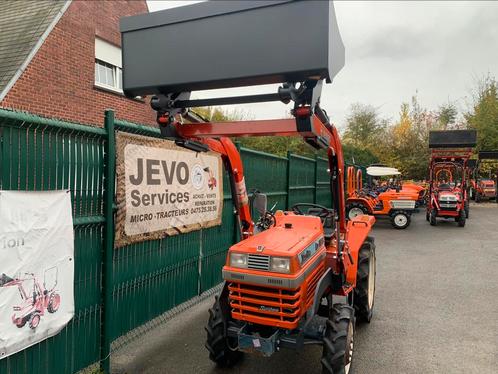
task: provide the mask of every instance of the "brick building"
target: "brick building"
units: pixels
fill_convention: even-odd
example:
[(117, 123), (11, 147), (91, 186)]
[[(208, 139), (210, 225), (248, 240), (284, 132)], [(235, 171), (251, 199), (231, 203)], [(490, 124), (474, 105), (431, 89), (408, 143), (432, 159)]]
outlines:
[(121, 65), (119, 17), (148, 12), (146, 0), (83, 1), (45, 0), (1, 1), (0, 8), (0, 107), (24, 111), (52, 118), (56, 118), (81, 123), (102, 126), (104, 109), (110, 108), (115, 110), (117, 118), (139, 123), (155, 124), (155, 114), (150, 107), (147, 98), (128, 99), (123, 96), (121, 85)]

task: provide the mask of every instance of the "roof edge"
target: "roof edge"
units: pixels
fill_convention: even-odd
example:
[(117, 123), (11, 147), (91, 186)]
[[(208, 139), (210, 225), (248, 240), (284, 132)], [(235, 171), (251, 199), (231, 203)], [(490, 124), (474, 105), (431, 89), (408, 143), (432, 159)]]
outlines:
[(0, 94), (0, 103), (4, 100), (10, 90), (15, 84), (27, 67), (31, 62), (34, 57), (56, 25), (65, 13), (68, 8), (72, 2), (72, 0), (67, 0), (66, 2), (56, 15), (30, 52), (25, 60), (17, 70), (4, 89)]

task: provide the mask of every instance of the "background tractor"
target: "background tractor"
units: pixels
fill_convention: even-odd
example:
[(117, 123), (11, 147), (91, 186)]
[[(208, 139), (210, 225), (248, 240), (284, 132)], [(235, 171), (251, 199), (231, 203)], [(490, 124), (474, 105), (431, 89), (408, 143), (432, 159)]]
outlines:
[(437, 223), (437, 218), (450, 218), (455, 220), (460, 227), (464, 227), (469, 214), (469, 205), (467, 181), (468, 168), (467, 164), (472, 153), (472, 148), (476, 143), (476, 132), (473, 130), (448, 130), (446, 131), (431, 131), (429, 135), (429, 147), (432, 149), (431, 154), (429, 184), (429, 200), (426, 212), (426, 219), (434, 227)]
[[(368, 214), (378, 217), (389, 217), (393, 227), (397, 229), (405, 229), (410, 225), (411, 219), (411, 215), (415, 210), (417, 201), (419, 197), (419, 192), (410, 189), (402, 190), (400, 184), (391, 183), (384, 186), (373, 186), (369, 188), (363, 188), (361, 170), (355, 171), (355, 167), (349, 166), (347, 172), (347, 192), (346, 211), (348, 219), (352, 219), (360, 215)], [(400, 174), (396, 169), (383, 167), (369, 167), (366, 174), (370, 177), (377, 177), (396, 176)]]
[[(241, 241), (230, 248), (222, 272), (225, 283), (209, 314), (206, 345), (210, 358), (220, 366), (233, 366), (245, 352), (269, 356), (284, 348), (300, 349), (315, 344), (324, 347), (321, 362), (324, 373), (348, 373), (351, 369), (356, 321), (371, 321), (374, 304), (376, 261), (374, 240), (369, 235), (375, 219), (365, 215), (346, 222), (344, 192), (344, 161), (338, 132), (319, 103), (323, 81), (331, 82), (344, 63), (344, 49), (338, 29), (332, 3), (323, 1), (266, 1), (262, 2), (206, 2), (180, 8), (125, 18), (121, 20), (124, 91), (129, 96), (156, 94), (151, 100), (163, 136), (173, 140), (178, 145), (197, 152), (212, 151), (220, 153), (229, 176)], [(309, 203), (295, 204), (290, 211), (267, 212), (265, 195), (257, 194), (252, 200), (262, 218), (254, 225), (245, 186), (244, 169), (239, 153), (229, 136), (301, 136), (307, 144), (327, 152), (330, 175), (331, 208)], [(215, 123), (205, 121), (189, 109), (196, 106), (225, 105), (268, 101), (293, 102), (291, 119)], [(191, 90), (234, 87), (281, 82), (277, 93), (190, 100)], [(182, 41), (188, 42), (189, 48), (182, 48), (182, 53), (174, 53)], [(180, 116), (191, 123), (179, 121)], [(301, 27), (288, 27), (294, 23)]]
[[(498, 203), (498, 168), (497, 164), (498, 156), (498, 151), (479, 151), (478, 159), (470, 170), (471, 179), (470, 180), (469, 192), (470, 198), (478, 203), (484, 200), (494, 200)], [(481, 167), (483, 163), (488, 170), (484, 171)], [(486, 173), (486, 177), (481, 176)]]

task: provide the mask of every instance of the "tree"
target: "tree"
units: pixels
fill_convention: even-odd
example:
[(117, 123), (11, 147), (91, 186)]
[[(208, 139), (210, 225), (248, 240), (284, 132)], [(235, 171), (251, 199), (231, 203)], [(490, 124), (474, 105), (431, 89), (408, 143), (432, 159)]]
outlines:
[(498, 85), (496, 79), (489, 76), (478, 82), (477, 92), (474, 96), (474, 102), (472, 108), (465, 115), (469, 128), (476, 129), (478, 137), (476, 151), (487, 150), (494, 150), (498, 149)]
[(393, 125), (388, 127), (385, 132), (382, 143), (378, 145), (382, 151), (379, 155), (381, 162), (389, 166), (398, 168), (402, 173), (405, 178), (422, 179), (426, 178), (429, 160), (428, 137), (428, 132), (434, 126), (435, 120), (435, 116), (431, 113), (420, 107), (416, 95), (412, 99), (411, 105), (405, 102), (401, 106), (399, 119)]
[(344, 142), (351, 145), (371, 150), (374, 145), (379, 138), (386, 126), (386, 121), (381, 119), (380, 118), (376, 108), (372, 106), (356, 103), (351, 106), (351, 112), (346, 121), (346, 129), (344, 133)]
[(437, 126), (439, 130), (445, 130), (456, 123), (456, 119), (457, 117), (458, 111), (456, 107), (453, 103), (447, 103), (447, 104), (440, 106), (437, 115)]

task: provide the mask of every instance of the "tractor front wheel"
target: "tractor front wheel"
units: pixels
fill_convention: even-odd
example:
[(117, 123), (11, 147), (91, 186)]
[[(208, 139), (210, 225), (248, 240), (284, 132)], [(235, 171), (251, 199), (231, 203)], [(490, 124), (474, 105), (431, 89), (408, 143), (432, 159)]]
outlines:
[(480, 203), (481, 201), (481, 193), (480, 195), (479, 191), (476, 191), (475, 197), (475, 201), (476, 203)]
[(409, 226), (411, 221), (411, 217), (410, 214), (405, 211), (399, 210), (401, 211), (396, 211), (394, 212), (390, 215), (391, 219), (391, 223), (394, 228), (399, 229), (405, 229)]
[(20, 317), (15, 320), (16, 327), (17, 326), (19, 328), (23, 328), (28, 320), (30, 318), (24, 317)]
[(29, 319), (29, 325), (31, 329), (37, 329), (35, 328), (39, 325), (40, 321), (41, 318), (39, 314), (35, 312), (36, 313), (32, 313)]
[(469, 205), (469, 201), (465, 201), (464, 206), (465, 214), (465, 216), (468, 220), (469, 216), (469, 210), (470, 212)]
[(220, 367), (230, 367), (237, 363), (241, 358), (243, 353), (237, 350), (238, 341), (227, 337), (227, 322), (230, 317), (230, 311), (228, 307), (228, 300), (224, 300), (229, 296), (223, 291), (219, 298), (217, 295), (214, 305), (209, 311), (209, 318), (208, 323), (205, 329), (207, 333), (207, 339), (205, 345), (209, 352), (209, 358)]
[(355, 324), (354, 317), (354, 309), (350, 306), (346, 304), (336, 304), (332, 307), (329, 319), (327, 321), (325, 334), (323, 338), (323, 350), (321, 362), (323, 374), (349, 374), (351, 369), (353, 350)]
[(430, 214), (429, 221), (430, 225), (432, 226), (436, 226), (437, 224), (437, 213), (436, 209), (432, 209)]
[(466, 218), (465, 211), (463, 210), (461, 210), (459, 216), (457, 223), (458, 221), (458, 226), (460, 227), (464, 227), (466, 222)]
[(359, 203), (351, 203), (346, 205), (346, 217), (350, 220), (351, 220), (356, 217), (362, 215), (366, 215), (368, 214), (368, 210), (363, 204)]
[(375, 290), (376, 262), (374, 238), (367, 238), (360, 249), (358, 259), (358, 263), (357, 282), (354, 291), (354, 300), (353, 304), (358, 321), (370, 322), (373, 313)]

